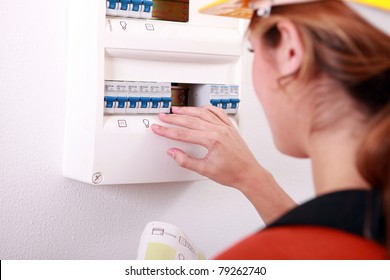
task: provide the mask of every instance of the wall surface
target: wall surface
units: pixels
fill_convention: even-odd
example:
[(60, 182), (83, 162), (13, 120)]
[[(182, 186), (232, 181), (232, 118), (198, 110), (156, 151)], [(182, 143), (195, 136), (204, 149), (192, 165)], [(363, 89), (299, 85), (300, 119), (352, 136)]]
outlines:
[[(241, 193), (207, 180), (203, 181), (145, 185), (91, 186), (62, 177), (62, 164), (64, 120), (67, 25), (67, 1), (38, 0), (34, 1), (1, 1), (0, 18), (0, 240), (0, 259), (135, 259), (140, 235), (146, 223), (153, 220), (170, 222), (182, 228), (197, 245), (210, 257), (264, 225), (255, 210)], [(243, 135), (261, 163), (271, 171), (280, 183), (296, 201), (300, 202), (313, 196), (308, 161), (288, 158), (279, 154), (273, 146), (272, 139), (261, 109), (253, 92), (244, 92), (245, 97), (242, 113), (242, 124)]]

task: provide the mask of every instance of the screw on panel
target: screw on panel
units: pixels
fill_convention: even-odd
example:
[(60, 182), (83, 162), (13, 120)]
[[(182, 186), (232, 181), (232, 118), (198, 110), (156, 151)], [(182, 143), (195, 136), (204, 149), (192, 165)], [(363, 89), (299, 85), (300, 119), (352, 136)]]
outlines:
[(103, 179), (104, 178), (102, 173), (98, 172), (94, 174), (92, 178), (92, 181), (94, 184), (98, 184), (102, 183)]

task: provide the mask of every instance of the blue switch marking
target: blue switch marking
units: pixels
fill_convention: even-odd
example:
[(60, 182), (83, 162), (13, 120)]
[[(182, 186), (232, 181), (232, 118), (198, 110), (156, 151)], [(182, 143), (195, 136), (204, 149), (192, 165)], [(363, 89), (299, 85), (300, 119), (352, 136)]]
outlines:
[(153, 1), (148, 0), (144, 0), (143, 4), (144, 6), (144, 12), (149, 13), (151, 12), (151, 9), (154, 4)]
[(210, 102), (212, 105), (218, 107), (218, 106), (221, 102), (221, 99), (211, 99)]
[(240, 101), (240, 99), (230, 99), (231, 104), (231, 108), (233, 109), (237, 109), (238, 108), (238, 104)]
[(116, 4), (119, 3), (119, 0), (108, 0), (109, 3), (109, 7), (107, 8), (112, 9), (116, 9)]
[(152, 107), (153, 108), (158, 108), (160, 103), (162, 99), (161, 98), (157, 98), (153, 97), (152, 99), (151, 97)]
[(132, 6), (132, 11), (136, 11), (136, 12), (140, 11), (140, 7), (143, 1), (144, 0), (132, 0), (133, 8)]
[(128, 99), (130, 103), (129, 109), (130, 108), (137, 108), (137, 102), (139, 101), (139, 97), (129, 97)]
[(151, 98), (149, 97), (141, 97), (140, 100), (141, 104), (141, 108), (148, 108), (148, 105), (151, 100)]
[(171, 104), (172, 98), (170, 97), (164, 97), (161, 99), (163, 103), (163, 106), (161, 107), (165, 108), (169, 108), (170, 106), (170, 102)]
[(124, 11), (128, 10), (129, 5), (131, 4), (131, 0), (120, 0), (121, 4), (121, 10), (125, 10)]
[(119, 97), (117, 98), (118, 104), (118, 108), (125, 108), (125, 104), (128, 100), (127, 97)]
[(223, 99), (221, 100), (222, 108), (223, 109), (227, 109), (228, 102), (229, 104), (231, 102), (230, 99)]
[(113, 108), (114, 106), (114, 102), (118, 99), (115, 97), (109, 96), (105, 96), (104, 99), (105, 103), (106, 101), (106, 106), (104, 107), (109, 108)]

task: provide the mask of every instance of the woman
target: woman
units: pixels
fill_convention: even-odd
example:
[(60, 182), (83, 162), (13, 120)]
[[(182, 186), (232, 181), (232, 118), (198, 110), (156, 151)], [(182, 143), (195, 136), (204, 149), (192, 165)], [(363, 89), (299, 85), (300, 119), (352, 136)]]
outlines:
[[(239, 189), (251, 201), (267, 225), (267, 228), (247, 238), (220, 255), (218, 258), (249, 259), (367, 259), (388, 258), (390, 226), (390, 42), (389, 35), (368, 23), (356, 9), (344, 1), (328, 0), (323, 1), (275, 0), (273, 5), (262, 6), (266, 1), (254, 1), (259, 9), (255, 11), (249, 27), (248, 36), (254, 52), (253, 74), (254, 88), (267, 116), (277, 148), (282, 152), (293, 157), (311, 158), (316, 198), (298, 207), (271, 176), (255, 159), (224, 113), (216, 107), (194, 108), (173, 108), (173, 115), (159, 115), (162, 122), (179, 126), (175, 128), (153, 125), (152, 129), (156, 134), (172, 139), (203, 145), (209, 150), (204, 159), (194, 159), (174, 147), (167, 152), (179, 165), (204, 175), (215, 181)], [(236, 173), (237, 164), (242, 168)], [(364, 0), (362, 2), (381, 2)]]

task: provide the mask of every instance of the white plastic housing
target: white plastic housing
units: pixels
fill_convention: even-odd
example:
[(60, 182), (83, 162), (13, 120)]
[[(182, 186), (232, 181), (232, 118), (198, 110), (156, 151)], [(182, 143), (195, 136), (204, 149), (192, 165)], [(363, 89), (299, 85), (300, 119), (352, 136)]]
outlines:
[[(203, 177), (179, 167), (166, 153), (170, 147), (178, 147), (194, 156), (201, 157), (206, 153), (205, 149), (194, 145), (176, 142), (156, 136), (150, 129), (151, 123), (159, 123), (157, 115), (150, 112), (127, 114), (130, 108), (123, 109), (126, 114), (115, 113), (115, 107), (105, 112), (105, 81), (173, 82), (192, 84), (241, 84), (241, 63), (242, 37), (240, 33), (238, 20), (201, 15), (197, 12), (200, 7), (207, 4), (208, 0), (195, 0), (190, 2), (189, 23), (180, 23), (154, 20), (106, 17), (106, 2), (102, 0), (69, 0), (68, 53), (65, 135), (63, 176), (92, 184), (125, 184), (195, 180)], [(235, 118), (240, 118), (238, 113)]]

